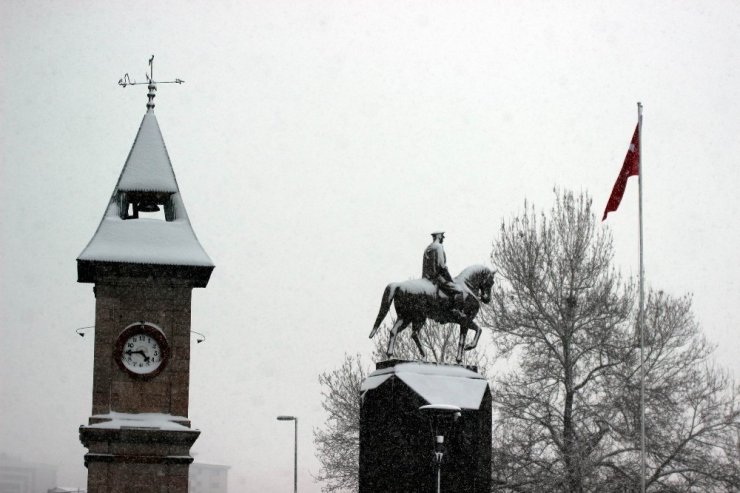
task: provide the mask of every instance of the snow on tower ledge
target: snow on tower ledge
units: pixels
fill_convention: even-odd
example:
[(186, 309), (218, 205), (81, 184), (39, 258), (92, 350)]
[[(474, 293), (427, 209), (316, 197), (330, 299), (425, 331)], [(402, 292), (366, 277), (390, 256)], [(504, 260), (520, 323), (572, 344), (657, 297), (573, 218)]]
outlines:
[[(176, 180), (175, 175), (154, 112), (151, 108), (145, 114), (134, 142), (101, 222), (91, 240), (78, 258), (78, 282), (98, 282), (108, 275), (125, 273), (134, 277), (164, 276), (180, 278), (191, 281), (195, 287), (204, 287), (207, 283), (214, 265), (199, 242), (191, 226)], [(164, 208), (164, 220), (139, 217), (139, 213), (153, 208)]]

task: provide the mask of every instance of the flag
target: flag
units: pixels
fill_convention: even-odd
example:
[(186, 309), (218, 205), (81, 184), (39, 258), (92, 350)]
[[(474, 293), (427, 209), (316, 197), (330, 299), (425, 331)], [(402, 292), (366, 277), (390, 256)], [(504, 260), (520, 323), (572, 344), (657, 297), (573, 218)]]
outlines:
[(617, 210), (623, 196), (629, 176), (639, 175), (640, 152), (639, 137), (639, 123), (635, 129), (625, 160), (619, 175), (615, 183), (604, 212), (602, 221), (606, 219), (608, 213)]

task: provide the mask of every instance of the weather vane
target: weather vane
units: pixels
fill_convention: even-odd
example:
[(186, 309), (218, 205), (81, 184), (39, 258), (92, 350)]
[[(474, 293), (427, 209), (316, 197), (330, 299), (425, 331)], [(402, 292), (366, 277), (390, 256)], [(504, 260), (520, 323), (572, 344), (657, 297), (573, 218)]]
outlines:
[(154, 108), (153, 100), (156, 94), (156, 84), (166, 84), (170, 83), (181, 84), (185, 82), (185, 81), (178, 78), (172, 81), (155, 81), (153, 75), (153, 64), (154, 56), (153, 54), (149, 60), (149, 73), (145, 75), (148, 82), (137, 82), (134, 80), (130, 79), (128, 72), (118, 81), (118, 84), (123, 87), (130, 85), (142, 85), (147, 84), (149, 90), (147, 108), (150, 109)]

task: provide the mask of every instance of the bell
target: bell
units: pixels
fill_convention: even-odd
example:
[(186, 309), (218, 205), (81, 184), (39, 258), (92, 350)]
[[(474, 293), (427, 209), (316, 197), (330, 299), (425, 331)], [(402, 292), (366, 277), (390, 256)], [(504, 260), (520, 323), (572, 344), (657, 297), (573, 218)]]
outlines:
[(138, 211), (141, 212), (156, 212), (160, 210), (160, 208), (156, 203), (152, 202), (140, 202), (137, 206)]

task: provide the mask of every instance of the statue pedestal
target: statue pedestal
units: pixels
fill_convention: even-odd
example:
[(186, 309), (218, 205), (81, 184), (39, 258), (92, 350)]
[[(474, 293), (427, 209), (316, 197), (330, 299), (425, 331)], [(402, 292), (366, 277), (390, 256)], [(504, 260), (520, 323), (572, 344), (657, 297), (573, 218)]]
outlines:
[(445, 452), (444, 461), (441, 467), (441, 490), (446, 492), (467, 493), (489, 493), (491, 483), (491, 459), (492, 417), (491, 394), (488, 382), (472, 367), (392, 360), (377, 363), (376, 368), (362, 383), (362, 401), (360, 417), (359, 493), (403, 493), (436, 491), (437, 471), (434, 461), (435, 439), (429, 419), (419, 408), (425, 405), (446, 405), (461, 407), (461, 417), (444, 436)]

